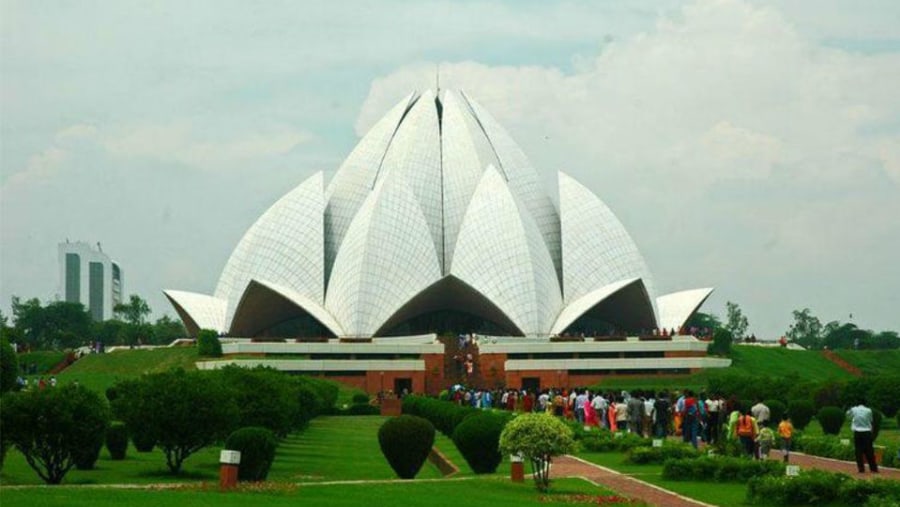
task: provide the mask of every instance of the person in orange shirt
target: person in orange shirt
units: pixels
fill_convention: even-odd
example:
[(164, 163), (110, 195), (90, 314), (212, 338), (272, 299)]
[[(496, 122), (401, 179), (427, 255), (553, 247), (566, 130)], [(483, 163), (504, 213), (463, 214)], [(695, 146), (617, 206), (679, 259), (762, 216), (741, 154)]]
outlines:
[(788, 414), (786, 413), (782, 416), (782, 420), (779, 424), (778, 429), (778, 433), (782, 440), (783, 460), (786, 464), (789, 460), (789, 452), (790, 452), (792, 436), (794, 428)]

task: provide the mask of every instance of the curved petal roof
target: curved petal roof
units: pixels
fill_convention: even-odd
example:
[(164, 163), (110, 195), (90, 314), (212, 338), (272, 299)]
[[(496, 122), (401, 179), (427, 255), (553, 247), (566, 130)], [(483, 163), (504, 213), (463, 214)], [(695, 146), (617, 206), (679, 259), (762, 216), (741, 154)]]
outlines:
[(619, 220), (605, 204), (585, 187), (561, 171), (559, 177), (560, 207), (562, 243), (563, 287), (566, 301), (571, 303), (590, 291), (623, 279), (641, 278), (653, 302), (655, 294), (650, 272), (637, 247)]
[(226, 327), (229, 327), (235, 311), (243, 293), (251, 279), (263, 279), (292, 289), (317, 302), (323, 302), (324, 291), (323, 214), (324, 210), (323, 177), (321, 171), (310, 177), (270, 207), (245, 234), (232, 254), (224, 269), (215, 293), (217, 297), (228, 301)]
[(539, 230), (528, 213), (523, 213), (499, 172), (489, 165), (471, 200), (459, 234), (451, 269), (451, 273), (490, 299), (509, 316), (526, 335), (538, 335), (546, 332), (562, 303), (554, 265)]
[[(207, 326), (240, 334), (264, 333), (286, 319), (311, 317), (335, 335), (371, 336), (414, 327), (442, 313), (463, 323), (473, 316), (513, 334), (543, 335), (598, 321), (624, 328), (640, 329), (657, 325), (655, 291), (650, 273), (632, 238), (608, 207), (585, 187), (560, 172), (558, 181), (559, 209), (523, 151), (487, 111), (461, 91), (426, 92), (409, 94), (375, 124), (345, 160), (325, 190), (322, 173), (312, 176), (271, 206), (244, 235), (227, 262), (213, 296), (173, 291), (165, 293), (191, 331)], [(659, 297), (660, 323), (668, 327), (687, 318), (707, 296), (697, 293), (680, 293)]]
[(326, 306), (339, 321), (350, 336), (372, 336), (385, 320), (410, 299), (441, 277), (440, 263), (427, 222), (411, 190), (400, 175), (394, 175), (379, 181), (375, 191), (368, 197), (351, 224), (335, 262), (325, 301)]
[(683, 326), (713, 292), (714, 288), (699, 288), (671, 293), (657, 297), (658, 317), (659, 327), (661, 328), (678, 330)]
[(184, 323), (189, 335), (196, 336), (200, 329), (209, 329), (221, 333), (226, 331), (225, 321), (227, 301), (212, 296), (190, 292), (174, 290), (165, 290), (164, 294), (173, 306)]

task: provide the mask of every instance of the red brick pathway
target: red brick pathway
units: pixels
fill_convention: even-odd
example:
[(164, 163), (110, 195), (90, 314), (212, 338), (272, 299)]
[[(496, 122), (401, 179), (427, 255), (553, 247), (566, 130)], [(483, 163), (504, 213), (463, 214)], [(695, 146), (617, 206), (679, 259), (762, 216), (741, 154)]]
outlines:
[[(881, 478), (885, 479), (900, 480), (900, 469), (883, 467), (879, 467), (879, 474), (870, 473), (867, 465), (866, 472), (862, 474), (858, 473), (856, 463), (815, 456), (796, 452), (790, 454), (790, 464), (798, 465), (803, 469), (813, 468), (820, 469), (832, 472), (840, 472), (850, 475), (855, 478), (862, 479)], [(783, 459), (783, 454), (779, 451), (773, 450), (770, 455), (770, 459), (775, 459), (779, 460)]]
[(685, 497), (659, 487), (622, 474), (613, 470), (568, 455), (555, 458), (553, 462), (552, 475), (558, 477), (581, 477), (614, 491), (624, 496), (645, 502), (649, 505), (664, 507), (686, 507), (711, 506), (705, 503)]

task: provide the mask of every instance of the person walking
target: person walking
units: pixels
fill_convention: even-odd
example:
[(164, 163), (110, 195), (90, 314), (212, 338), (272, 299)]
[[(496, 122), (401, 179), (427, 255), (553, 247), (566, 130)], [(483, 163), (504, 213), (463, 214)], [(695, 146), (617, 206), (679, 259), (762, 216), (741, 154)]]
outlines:
[(855, 455), (859, 473), (865, 473), (865, 468), (863, 458), (868, 462), (871, 473), (879, 473), (877, 464), (875, 460), (873, 445), (873, 413), (871, 409), (865, 405), (865, 399), (860, 399), (857, 405), (851, 408), (846, 412), (851, 421), (851, 428), (854, 437)]
[(778, 433), (781, 438), (783, 455), (783, 461), (788, 464), (789, 460), (789, 456), (794, 428), (790, 419), (789, 415), (785, 413), (782, 420), (779, 424), (778, 429)]

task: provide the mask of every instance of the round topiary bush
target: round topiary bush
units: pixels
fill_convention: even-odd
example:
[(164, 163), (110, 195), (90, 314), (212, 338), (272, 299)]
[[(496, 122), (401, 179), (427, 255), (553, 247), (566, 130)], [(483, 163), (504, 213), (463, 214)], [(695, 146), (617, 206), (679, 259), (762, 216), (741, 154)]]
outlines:
[(152, 451), (156, 444), (156, 438), (150, 432), (138, 429), (132, 429), (132, 434), (131, 438), (136, 450), (143, 453)]
[(201, 357), (221, 357), (223, 353), (221, 344), (218, 338), (218, 334), (215, 330), (204, 329), (199, 331), (197, 339), (198, 353)]
[(825, 434), (835, 435), (839, 434), (842, 425), (843, 425), (845, 417), (845, 412), (838, 407), (830, 406), (826, 406), (819, 410), (816, 416)]
[(494, 473), (502, 460), (502, 455), (499, 450), (499, 439), (503, 429), (510, 418), (507, 414), (485, 412), (468, 418), (458, 425), (452, 435), (452, 439), (459, 450), (469, 465), (476, 474)]
[(103, 440), (101, 438), (73, 451), (72, 455), (75, 466), (78, 470), (92, 470), (94, 467), (99, 457), (100, 452), (103, 446)]
[(883, 412), (877, 409), (873, 409), (872, 433), (872, 437), (873, 441), (877, 440), (881, 429), (884, 416)]
[(816, 412), (812, 401), (806, 400), (793, 400), (788, 405), (788, 412), (794, 427), (800, 430), (804, 429), (811, 421)]
[(110, 454), (112, 460), (121, 460), (125, 459), (128, 445), (128, 437), (126, 425), (122, 422), (116, 421), (111, 424), (106, 433), (106, 446)]
[(266, 478), (274, 459), (278, 441), (271, 430), (261, 427), (245, 427), (235, 431), (226, 439), (225, 449), (241, 451), (241, 459), (238, 471), (238, 478), (242, 481), (262, 481)]
[(385, 422), (379, 430), (378, 437), (381, 450), (391, 467), (401, 479), (411, 479), (415, 477), (427, 458), (432, 448), (435, 436), (435, 428), (429, 421), (420, 417), (407, 415), (402, 415)]
[(369, 396), (367, 394), (363, 393), (358, 393), (353, 395), (352, 399), (352, 403), (355, 404), (368, 404), (370, 400)]
[(787, 410), (787, 406), (782, 401), (771, 399), (773, 400), (765, 400), (763, 403), (770, 409), (770, 420), (769, 427), (777, 427), (778, 424)]

